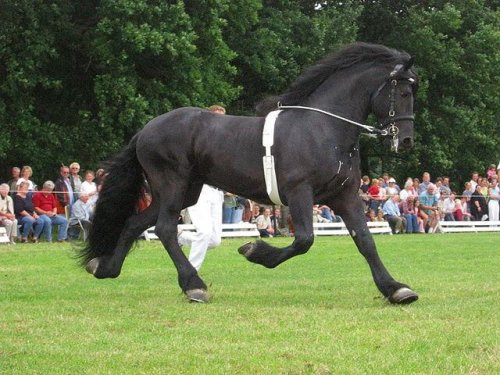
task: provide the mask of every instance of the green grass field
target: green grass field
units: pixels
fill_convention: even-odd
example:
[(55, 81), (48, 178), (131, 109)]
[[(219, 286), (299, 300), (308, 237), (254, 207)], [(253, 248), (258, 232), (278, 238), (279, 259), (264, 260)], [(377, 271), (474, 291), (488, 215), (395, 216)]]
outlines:
[[(174, 267), (159, 242), (141, 242), (127, 259), (120, 277), (113, 280), (97, 280), (76, 265), (70, 245), (32, 244), (0, 247), (0, 374), (496, 374), (500, 373), (499, 356), (499, 297), (500, 235), (492, 233), (473, 234), (375, 236), (382, 259), (394, 277), (412, 286), (420, 295), (420, 300), (409, 306), (390, 306), (376, 290), (367, 265), (348, 237), (319, 237), (308, 254), (292, 259), (272, 271), (248, 262), (235, 251), (246, 239), (224, 240), (220, 247), (210, 252), (200, 273), (210, 288), (211, 302), (207, 304), (188, 303), (180, 292)], [(292, 239), (276, 238), (271, 242), (284, 245)]]

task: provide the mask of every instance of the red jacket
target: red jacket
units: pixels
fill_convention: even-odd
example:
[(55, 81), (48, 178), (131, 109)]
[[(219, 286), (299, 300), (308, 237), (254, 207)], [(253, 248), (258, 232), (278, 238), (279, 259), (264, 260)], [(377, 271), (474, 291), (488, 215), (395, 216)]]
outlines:
[(57, 208), (57, 204), (56, 199), (52, 193), (47, 193), (42, 191), (40, 192), (36, 192), (33, 197), (33, 206), (34, 208), (38, 208), (44, 211), (53, 211), (55, 207), (56, 208)]

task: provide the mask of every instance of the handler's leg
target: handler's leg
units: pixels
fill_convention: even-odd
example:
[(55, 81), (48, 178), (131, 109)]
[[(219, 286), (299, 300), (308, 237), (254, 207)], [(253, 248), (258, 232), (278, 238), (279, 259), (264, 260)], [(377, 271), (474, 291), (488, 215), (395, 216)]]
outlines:
[(178, 237), (181, 244), (191, 245), (188, 261), (199, 271), (206, 256), (208, 248), (215, 247), (221, 243), (222, 227), (222, 210), (223, 196), (220, 190), (204, 185), (197, 203), (193, 206), (189, 207), (188, 210), (191, 220), (196, 229), (196, 233), (190, 233), (184, 232)]
[(336, 199), (335, 210), (343, 219), (358, 249), (368, 262), (375, 283), (380, 292), (393, 303), (410, 303), (418, 299), (418, 295), (410, 289), (410, 287), (394, 280), (383, 264), (379, 256), (372, 236), (367, 226), (364, 215), (363, 203), (359, 197), (351, 196)]
[(224, 196), (222, 191), (218, 189), (212, 188), (211, 194), (210, 205), (211, 231), (210, 241), (209, 244), (209, 249), (220, 245), (222, 236), (222, 213), (221, 208), (224, 200)]
[(199, 270), (205, 258), (207, 250), (209, 246), (212, 229), (212, 222), (210, 214), (210, 200), (208, 188), (204, 186), (199, 197), (198, 202), (194, 205), (188, 208), (188, 210), (192, 223), (196, 229), (196, 233), (181, 233), (179, 240), (180, 244), (186, 244), (190, 246), (190, 250), (188, 259), (195, 269)]

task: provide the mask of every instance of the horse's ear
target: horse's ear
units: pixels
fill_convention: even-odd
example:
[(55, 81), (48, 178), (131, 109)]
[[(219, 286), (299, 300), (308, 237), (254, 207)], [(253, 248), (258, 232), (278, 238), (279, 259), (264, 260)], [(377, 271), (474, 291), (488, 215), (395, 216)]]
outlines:
[(404, 64), (404, 69), (402, 70), (406, 70), (405, 71), (410, 69), (413, 66), (415, 59), (414, 55), (413, 57), (412, 55), (409, 60)]

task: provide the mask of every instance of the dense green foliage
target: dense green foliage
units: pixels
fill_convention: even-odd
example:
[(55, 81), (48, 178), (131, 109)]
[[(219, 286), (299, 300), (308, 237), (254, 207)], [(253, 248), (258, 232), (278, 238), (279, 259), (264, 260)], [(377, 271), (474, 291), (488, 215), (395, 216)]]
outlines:
[(499, 139), (500, 36), (498, 2), (485, 0), (429, 1), (402, 0), (354, 1), (270, 0), (121, 0), (50, 1), (4, 0), (0, 8), (0, 157), (0, 179), (8, 178), (9, 166), (29, 164), (34, 168), (36, 181), (55, 177), (59, 164), (77, 160), (86, 168), (95, 168), (99, 161), (120, 149), (147, 121), (160, 114), (180, 106), (205, 106), (215, 103), (227, 105), (229, 113), (252, 114), (255, 103), (265, 95), (282, 92), (304, 67), (344, 44), (357, 40), (380, 43), (407, 51), (416, 56), (421, 81), (417, 107), (417, 146), (412, 152), (395, 157), (371, 140), (364, 140), (363, 172), (375, 174), (387, 169), (401, 178), (428, 170), (434, 175), (449, 174), (454, 181), (460, 181), (475, 169), (480, 171), (500, 158)]
[[(371, 278), (369, 268), (349, 237), (318, 237), (309, 253), (291, 260), (271, 270), (248, 262), (235, 251), (246, 239), (225, 239), (220, 247), (209, 252), (200, 273), (210, 287), (212, 301), (204, 305), (188, 303), (180, 292), (174, 267), (159, 241), (142, 242), (127, 259), (121, 276), (116, 279), (98, 280), (77, 267), (67, 244), (0, 245), (0, 333), (0, 373), (9, 375), (58, 374), (297, 374), (499, 374), (498, 353), (499, 267), (498, 234), (494, 233), (376, 236), (382, 258), (395, 277), (410, 284), (420, 294), (420, 300), (408, 306), (392, 306), (382, 299)], [(289, 245), (291, 238), (269, 239), (278, 246)]]

